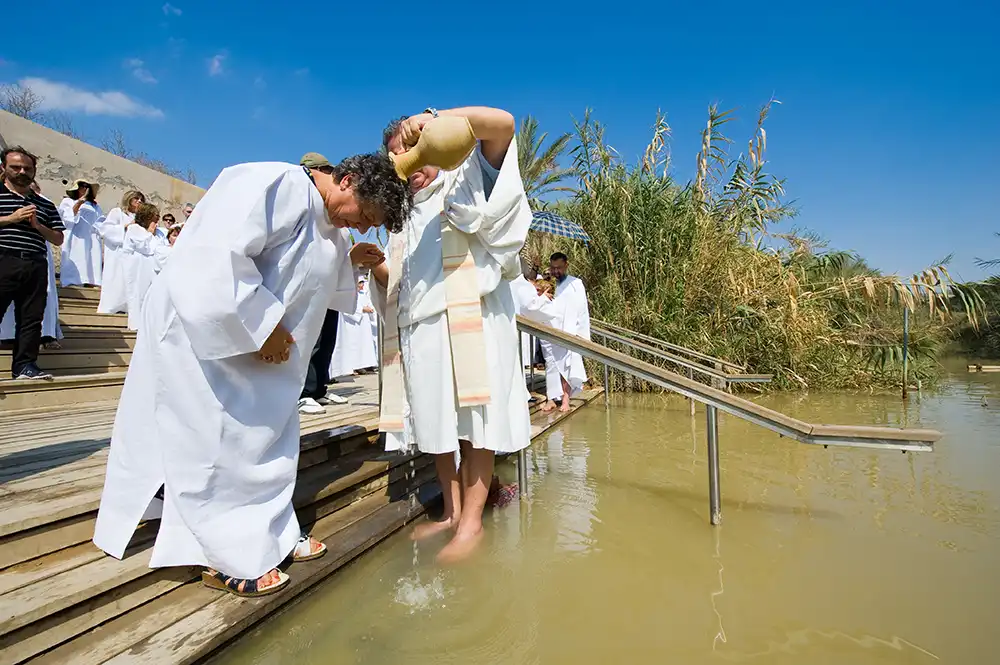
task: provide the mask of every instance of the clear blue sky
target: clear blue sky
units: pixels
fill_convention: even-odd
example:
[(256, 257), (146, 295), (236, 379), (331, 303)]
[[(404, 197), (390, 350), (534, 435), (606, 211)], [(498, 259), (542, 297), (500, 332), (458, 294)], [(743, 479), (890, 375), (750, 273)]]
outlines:
[(106, 2), (86, 7), (70, 2), (18, 2), (4, 9), (6, 24), (25, 26), (23, 43), (8, 29), (0, 49), (0, 83), (35, 78), (52, 106), (66, 109), (92, 143), (113, 127), (123, 130), (133, 147), (181, 168), (193, 166), (205, 186), (226, 165), (253, 160), (294, 160), (313, 149), (333, 158), (377, 148), (381, 128), (390, 117), (433, 107), (486, 104), (537, 117), (544, 131), (563, 133), (588, 106), (608, 127), (608, 141), (631, 160), (642, 152), (658, 107), (669, 113), (676, 178), (690, 179), (708, 103), (739, 108), (740, 121), (727, 127), (737, 150), (745, 146), (757, 107), (773, 95), (782, 102), (768, 124), (771, 171), (784, 178), (802, 213), (793, 224), (822, 234), (835, 248), (856, 250), (885, 272), (911, 273), (952, 252), (952, 272), (971, 280), (982, 276), (973, 257), (1000, 257), (1000, 219), (994, 203), (1000, 147), (1000, 58), (996, 49), (999, 3), (841, 2), (822, 9), (808, 2), (625, 3), (323, 2), (175, 2)]

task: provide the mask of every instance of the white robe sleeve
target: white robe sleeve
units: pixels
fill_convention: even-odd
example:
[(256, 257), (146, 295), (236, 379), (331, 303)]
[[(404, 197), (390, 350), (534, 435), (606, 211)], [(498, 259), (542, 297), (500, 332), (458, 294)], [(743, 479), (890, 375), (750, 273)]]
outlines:
[(160, 273), (165, 267), (172, 248), (168, 242), (156, 243), (152, 256), (153, 260), (153, 268), (156, 273)]
[(270, 183), (246, 216), (239, 219), (226, 219), (219, 211), (226, 209), (224, 198), (235, 199), (233, 210), (247, 209), (237, 200), (248, 195), (239, 178), (229, 182), (228, 191), (215, 193), (211, 215), (201, 221), (180, 249), (174, 252), (164, 274), (172, 302), (197, 357), (203, 360), (222, 359), (258, 351), (286, 312), (283, 303), (265, 287), (255, 259), (267, 249), (280, 245), (295, 235), (303, 225), (315, 223), (309, 206), (311, 182), (304, 178), (295, 178), (286, 172)]
[(126, 230), (124, 236), (123, 248), (126, 253), (133, 253), (148, 257), (153, 256), (155, 236), (147, 231), (137, 224), (131, 224)]
[(450, 223), (462, 233), (474, 234), (499, 266), (503, 277), (512, 280), (520, 271), (520, 251), (524, 244), (532, 219), (532, 215), (524, 190), (518, 163), (518, 151), (516, 138), (512, 138), (490, 196), (486, 197), (480, 160), (482, 158), (478, 147), (454, 174), (454, 181), (446, 185), (454, 188), (446, 201), (446, 214)]
[(576, 285), (577, 305), (579, 320), (579, 337), (583, 338), (587, 340), (591, 340), (591, 329), (589, 307), (585, 286), (582, 281), (578, 279)]
[(76, 225), (78, 217), (78, 213), (74, 213), (73, 208), (75, 204), (75, 201), (67, 197), (62, 200), (57, 209), (64, 227), (67, 232), (68, 232)]
[(105, 249), (116, 250), (121, 248), (124, 241), (124, 226), (121, 219), (121, 209), (115, 208), (110, 211), (108, 215), (99, 219), (95, 226), (98, 233), (104, 241)]

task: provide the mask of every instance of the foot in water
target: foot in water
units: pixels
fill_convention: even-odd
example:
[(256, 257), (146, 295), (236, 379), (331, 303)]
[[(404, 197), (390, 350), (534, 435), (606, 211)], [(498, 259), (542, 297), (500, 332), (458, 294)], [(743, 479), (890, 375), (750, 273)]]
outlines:
[(467, 533), (456, 533), (452, 539), (439, 553), (437, 557), (438, 564), (454, 564), (468, 559), (478, 548), (484, 536), (484, 531), (481, 526), (478, 531)]
[(411, 534), (411, 540), (420, 541), (434, 536), (440, 533), (452, 530), (458, 522), (452, 518), (447, 518), (440, 521), (431, 521), (423, 522), (415, 526)]

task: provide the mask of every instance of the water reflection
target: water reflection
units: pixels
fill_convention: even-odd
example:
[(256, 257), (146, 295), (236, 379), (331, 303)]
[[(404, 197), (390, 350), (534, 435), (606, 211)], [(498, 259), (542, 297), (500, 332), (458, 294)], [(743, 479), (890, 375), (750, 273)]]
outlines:
[[(709, 527), (704, 410), (691, 417), (686, 401), (654, 396), (612, 396), (610, 410), (598, 405), (575, 415), (529, 453), (532, 499), (490, 514), (486, 549), (475, 565), (442, 570), (433, 561), (440, 542), (414, 547), (405, 534), (398, 535), (334, 577), (323, 589), (228, 650), (219, 660), (224, 664), (319, 663), (451, 664), (674, 662), (693, 665), (724, 661), (796, 665), (865, 665), (996, 662), (992, 628), (1000, 608), (1000, 488), (995, 479), (1000, 453), (995, 434), (1000, 420), (1000, 375), (959, 375), (904, 407), (897, 396), (844, 394), (768, 395), (759, 401), (806, 421), (935, 427), (947, 433), (934, 454), (912, 454), (804, 446), (726, 416), (719, 421), (724, 526)], [(513, 467), (499, 469), (513, 480)]]

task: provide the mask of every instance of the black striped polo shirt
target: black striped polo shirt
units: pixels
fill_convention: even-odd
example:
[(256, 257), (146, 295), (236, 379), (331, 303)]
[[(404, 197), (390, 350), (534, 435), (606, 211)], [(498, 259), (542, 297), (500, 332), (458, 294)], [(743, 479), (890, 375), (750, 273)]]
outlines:
[[(23, 207), (29, 205), (35, 205), (37, 219), (44, 225), (55, 230), (64, 231), (65, 229), (55, 205), (49, 200), (30, 192), (27, 197), (23, 197), (7, 188), (5, 183), (0, 182), (0, 217), (6, 217)], [(34, 229), (27, 220), (20, 223), (0, 225), (0, 251), (11, 251), (44, 256), (46, 252), (46, 242), (41, 233)]]

